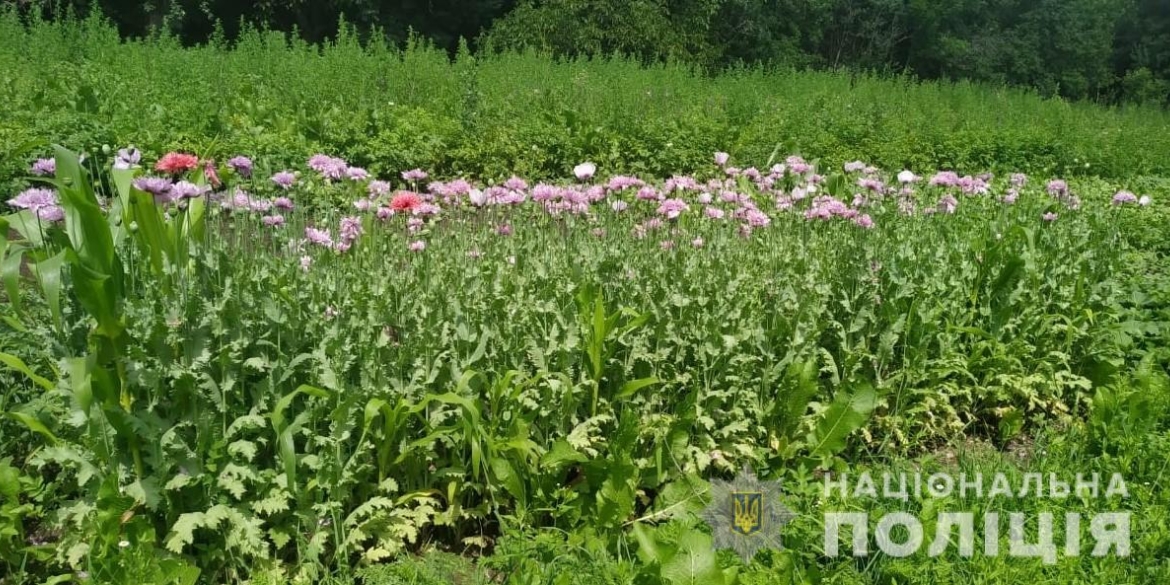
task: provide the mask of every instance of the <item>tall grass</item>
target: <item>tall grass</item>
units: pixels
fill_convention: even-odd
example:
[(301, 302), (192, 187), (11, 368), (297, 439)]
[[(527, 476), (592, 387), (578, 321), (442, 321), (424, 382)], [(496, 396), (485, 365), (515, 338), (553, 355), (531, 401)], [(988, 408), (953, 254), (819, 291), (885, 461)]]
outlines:
[(422, 166), (442, 174), (462, 173), (494, 179), (516, 172), (531, 177), (560, 176), (580, 160), (592, 159), (611, 171), (660, 175), (705, 164), (713, 150), (728, 150), (747, 164), (763, 165), (778, 146), (833, 165), (859, 158), (892, 170), (903, 167), (1017, 171), (1054, 176), (1083, 174), (1116, 177), (1158, 173), (1170, 150), (1169, 117), (1162, 111), (1140, 108), (1106, 109), (1093, 105), (1043, 99), (1027, 92), (962, 83), (929, 83), (859, 74), (747, 69), (708, 78), (681, 65), (642, 66), (619, 58), (557, 61), (533, 53), (451, 58), (421, 42), (398, 48), (375, 41), (362, 45), (354, 33), (345, 33), (327, 46), (311, 46), (277, 32), (249, 31), (234, 44), (183, 48), (174, 38), (160, 37), (122, 42), (112, 27), (97, 18), (79, 21), (22, 23), (11, 11), (0, 16), (0, 95), (7, 112), (0, 124), (0, 182), (21, 174), (23, 164), (52, 138), (78, 149), (135, 143), (151, 154), (180, 147), (223, 156), (248, 151), (283, 166), (319, 151), (338, 153), (377, 172)]

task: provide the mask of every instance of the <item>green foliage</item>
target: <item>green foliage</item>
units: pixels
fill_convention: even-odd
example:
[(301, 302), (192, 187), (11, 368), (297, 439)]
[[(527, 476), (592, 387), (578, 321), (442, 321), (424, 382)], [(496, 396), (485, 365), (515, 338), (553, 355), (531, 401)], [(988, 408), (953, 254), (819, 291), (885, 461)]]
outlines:
[[(363, 47), (350, 35), (322, 47), (309, 46), (278, 33), (248, 32), (229, 49), (215, 45), (183, 49), (170, 40), (153, 38), (120, 43), (113, 29), (97, 20), (26, 26), (8, 13), (0, 18), (0, 97), (8, 106), (0, 128), (0, 186), (12, 192), (34, 158), (52, 154), (42, 140), (50, 135), (101, 164), (110, 160), (108, 149), (135, 143), (149, 159), (171, 150), (191, 150), (222, 162), (242, 152), (256, 159), (258, 177), (300, 165), (318, 151), (338, 155), (383, 177), (419, 167), (437, 176), (462, 175), (494, 180), (517, 174), (533, 180), (565, 176), (574, 165), (590, 159), (609, 171), (659, 177), (708, 164), (714, 150), (730, 151), (743, 166), (765, 166), (773, 152), (799, 152), (828, 168), (859, 159), (887, 169), (951, 168), (963, 172), (1023, 172), (1043, 176), (1133, 177), (1158, 174), (1170, 153), (1165, 114), (1149, 107), (1107, 109), (963, 83), (921, 82), (909, 77), (744, 68), (711, 77), (682, 64), (642, 67), (635, 60), (603, 57), (554, 60), (534, 54), (465, 55), (456, 60), (420, 41), (399, 49), (372, 39)], [(325, 191), (305, 202), (333, 208), (353, 200), (348, 193)]]
[[(124, 38), (162, 37), (166, 42), (222, 47), (252, 35), (256, 29), (283, 31), (313, 44), (354, 37), (403, 47), (419, 34), (454, 56), (470, 41), (477, 52), (505, 49), (536, 49), (561, 57), (622, 55), (646, 62), (677, 61), (714, 70), (733, 70), (742, 65), (773, 65), (911, 73), (924, 79), (956, 79), (1025, 86), (1044, 94), (1114, 103), (1166, 103), (1170, 73), (1166, 35), (1170, 17), (1160, 0), (639, 0), (483, 0), (276, 2), (265, 0), (170, 0), (161, 3), (138, 0), (29, 0), (14, 10), (36, 25), (44, 18), (60, 21), (105, 11)], [(95, 105), (96, 92), (78, 103)]]
[(711, 22), (721, 3), (716, 0), (693, 0), (686, 2), (669, 2), (662, 0), (637, 0), (633, 2), (606, 0), (601, 1), (557, 0), (537, 2), (527, 0), (520, 3), (503, 19), (496, 23), (483, 43), (488, 51), (512, 50), (530, 48), (560, 56), (614, 54), (632, 56), (642, 61), (673, 60), (709, 65), (716, 56), (707, 38)]
[[(488, 210), (456, 205), (412, 235), (402, 217), (364, 223), (365, 235), (346, 253), (308, 248), (309, 270), (288, 254), (306, 225), (327, 225), (337, 213), (321, 201), (360, 196), (362, 189), (303, 176), (290, 195), (319, 201), (291, 214), (285, 231), (262, 227), (254, 216), (199, 204), (165, 209), (131, 184), (140, 169), (106, 171), (60, 149), (57, 181), (67, 219), (59, 225), (9, 216), (8, 223), (25, 226), (6, 242), (5, 252), (35, 259), (38, 269), (17, 290), (25, 305), (6, 319), (53, 349), (0, 354), (30, 401), (9, 411), (35, 449), (16, 473), (18, 486), (36, 485), (55, 469), (54, 489), (69, 493), (28, 509), (24, 495), (5, 517), (10, 533), (25, 530), (25, 518), (55, 515), (63, 528), (48, 556), (35, 557), (47, 570), (88, 572), (99, 583), (149, 573), (160, 582), (234, 581), (280, 574), (295, 582), (356, 578), (355, 565), (399, 559), (430, 543), (498, 550), (491, 563), (517, 567), (535, 560), (506, 552), (509, 536), (564, 529), (603, 564), (617, 563), (598, 582), (632, 576), (652, 582), (734, 582), (739, 575), (710, 552), (710, 536), (686, 522), (705, 492), (702, 477), (733, 472), (744, 464), (800, 485), (816, 469), (840, 469), (868, 452), (915, 454), (926, 444), (971, 435), (999, 438), (1051, 419), (1070, 421), (1089, 411), (1094, 449), (1117, 456), (1121, 440), (1156, 431), (1162, 419), (1142, 417), (1159, 379), (1154, 369), (1158, 334), (1148, 308), (1127, 306), (1129, 293), (1165, 294), (1123, 261), (1154, 233), (1159, 210), (1108, 206), (1109, 191), (1096, 180), (1077, 185), (1087, 208), (1042, 225), (1039, 216), (1056, 205), (1040, 183), (1026, 188), (1015, 205), (970, 196), (956, 214), (903, 216), (893, 202), (870, 208), (881, 229), (810, 223), (797, 214), (780, 214), (746, 240), (732, 225), (689, 214), (670, 226), (679, 241), (702, 237), (704, 248), (664, 249), (656, 238), (630, 239), (631, 214), (652, 214), (656, 204), (639, 203), (626, 214), (555, 217), (534, 208)], [(1143, 354), (1146, 360), (1130, 392), (1118, 371)], [(221, 169), (229, 184), (276, 190)], [(425, 253), (408, 253), (407, 242), (421, 236), (431, 243)], [(825, 180), (826, 191), (848, 193), (843, 175)], [(32, 555), (12, 544), (2, 562)], [(496, 234), (500, 221), (517, 228), (511, 237)], [(645, 558), (629, 556), (631, 537)], [(744, 192), (768, 202), (745, 181)]]
[[(276, 35), (250, 34), (234, 49), (183, 49), (167, 38), (122, 44), (98, 21), (22, 28), (9, 17), (0, 62), (44, 66), (3, 68), (15, 114), (0, 122), (0, 139), (17, 144), (3, 179), (17, 186), (38, 146), (17, 145), (28, 134), (62, 135), (86, 147), (87, 157), (53, 146), (65, 221), (53, 225), (26, 211), (0, 219), (0, 270), (6, 302), (0, 306), (0, 572), (60, 581), (84, 573), (94, 583), (290, 582), (739, 583), (788, 582), (899, 582), (928, 579), (930, 570), (885, 558), (868, 567), (821, 559), (815, 549), (818, 473), (925, 456), (941, 445), (989, 440), (991, 451), (1053, 425), (1070, 435), (1061, 460), (1039, 460), (1039, 470), (1135, 470), (1140, 510), (1164, 520), (1163, 459), (1147, 455), (1166, 450), (1170, 306), (1165, 180), (1130, 175), (1154, 170), (1169, 147), (1155, 110), (1103, 110), (1015, 93), (841, 75), (746, 71), (708, 79), (676, 65), (644, 69), (620, 59), (555, 63), (530, 55), (447, 58), (421, 44), (401, 51), (344, 37), (321, 52)], [(860, 157), (887, 167), (1031, 170), (1034, 177), (1013, 206), (999, 202), (1009, 177), (992, 180), (993, 195), (964, 197), (956, 213), (905, 215), (892, 197), (873, 202), (874, 230), (775, 212), (769, 227), (751, 231), (692, 212), (651, 229), (657, 205), (633, 198), (624, 215), (597, 204), (590, 215), (550, 215), (536, 205), (477, 207), (444, 202), (444, 213), (409, 229), (406, 217), (361, 216), (363, 234), (348, 252), (305, 245), (303, 228), (334, 226), (367, 186), (303, 174), (288, 192), (268, 180), (319, 149), (345, 155), (402, 188), (423, 190), (396, 177), (411, 166), (488, 178), (564, 176), (575, 163), (591, 158), (608, 173), (637, 172), (648, 178), (687, 168), (712, 179), (711, 153), (725, 145), (747, 164), (773, 163), (791, 147), (819, 156), (823, 191), (847, 199), (856, 191), (838, 164)], [(745, 567), (710, 550), (711, 536), (693, 521), (711, 477), (731, 475), (746, 464), (785, 483), (803, 515), (788, 538), (801, 546)], [(184, 146), (206, 158), (256, 152), (256, 175), (249, 179), (218, 166), (225, 188), (297, 201), (282, 229), (200, 199), (167, 207), (133, 185), (143, 169), (110, 170), (110, 144), (138, 142), (148, 156)], [(1142, 533), (1143, 577), (1158, 583), (1170, 537), (1155, 529)], [(1044, 178), (1069, 172), (1084, 206), (1074, 212), (1044, 192)], [(1117, 186), (1156, 194), (1154, 206), (1110, 206)], [(733, 187), (771, 213), (778, 201), (746, 180)], [(1071, 578), (1119, 574), (1115, 566), (1059, 568)], [(441, 567), (433, 547), (484, 556)], [(918, 184), (914, 204), (935, 205), (945, 190)], [(1002, 576), (1031, 571), (987, 563)], [(181, 177), (206, 182), (202, 167)]]
[(476, 567), (468, 560), (457, 555), (435, 551), (428, 551), (425, 555), (405, 557), (394, 563), (365, 567), (358, 572), (358, 582), (362, 585), (446, 585), (452, 583), (458, 583), (468, 585), (485, 585), (491, 582), (485, 571)]
[[(680, 531), (676, 527), (648, 529), (636, 524), (632, 531), (639, 547), (638, 552), (651, 573), (655, 573), (663, 585), (696, 585), (700, 583), (708, 583), (714, 585), (734, 585), (737, 581), (737, 569), (723, 569), (718, 564), (711, 536), (695, 528), (685, 528)], [(664, 538), (663, 533), (675, 532)]]

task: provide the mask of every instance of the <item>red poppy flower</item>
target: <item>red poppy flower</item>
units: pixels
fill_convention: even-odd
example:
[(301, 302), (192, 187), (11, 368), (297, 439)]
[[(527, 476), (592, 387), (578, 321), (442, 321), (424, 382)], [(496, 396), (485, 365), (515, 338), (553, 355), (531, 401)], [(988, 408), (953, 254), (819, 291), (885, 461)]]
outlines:
[(163, 156), (158, 162), (155, 167), (156, 171), (172, 174), (178, 174), (189, 171), (196, 168), (199, 162), (197, 156), (184, 153), (172, 152)]
[(400, 191), (390, 200), (390, 208), (397, 212), (406, 211), (413, 211), (423, 204), (423, 200), (418, 194), (404, 191)]

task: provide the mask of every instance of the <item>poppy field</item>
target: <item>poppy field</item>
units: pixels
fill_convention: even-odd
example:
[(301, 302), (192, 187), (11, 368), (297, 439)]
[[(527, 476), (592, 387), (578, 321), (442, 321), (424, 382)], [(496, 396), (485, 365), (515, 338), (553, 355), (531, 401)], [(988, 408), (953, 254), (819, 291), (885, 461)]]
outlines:
[(344, 576), (426, 548), (487, 553), (510, 535), (535, 530), (584, 530), (599, 542), (628, 539), (631, 522), (663, 523), (701, 501), (703, 481), (751, 466), (764, 473), (814, 485), (819, 474), (876, 458), (909, 457), (962, 438), (1003, 445), (1047, 424), (1076, 426), (1098, 400), (1164, 399), (1165, 380), (1146, 346), (1157, 332), (1132, 302), (1149, 293), (1134, 266), (1133, 230), (1159, 213), (1150, 196), (1030, 177), (880, 171), (859, 161), (827, 170), (795, 154), (759, 170), (716, 152), (706, 168), (659, 182), (613, 174), (585, 161), (560, 182), (437, 180), (419, 168), (381, 179), (332, 155), (315, 155), (296, 168), (263, 169), (241, 154), (221, 164), (177, 151), (150, 162), (132, 147), (86, 159), (60, 148), (28, 169), (36, 184), (9, 200), (4, 258), (7, 295), (5, 361), (17, 385), (5, 396), (22, 459), (4, 459), (19, 498), (37, 498), (11, 515), (6, 562), (36, 563), (107, 583), (144, 573), (162, 582), (245, 580), (261, 568), (311, 582)]
[[(401, 51), (343, 40), (319, 51), (258, 34), (235, 48), (175, 46), (164, 38), (122, 43), (98, 22), (24, 25), (3, 17), (0, 50), (13, 117), (0, 121), (0, 298), (0, 585), (44, 583), (618, 584), (1160, 583), (1170, 577), (1170, 377), (1169, 189), (1157, 173), (1166, 144), (1162, 111), (1115, 111), (968, 86), (920, 85), (823, 73), (748, 72), (713, 78), (613, 61), (556, 62), (532, 55), (447, 59), (422, 45)], [(1063, 556), (1056, 562), (996, 555), (836, 556), (826, 551), (824, 511), (912, 512), (926, 519), (934, 537), (940, 510), (996, 511), (1003, 503), (973, 498), (866, 500), (822, 496), (826, 476), (894, 471), (1006, 474), (1017, 486), (1029, 476), (1125, 475), (1124, 502), (1079, 497), (1012, 500), (1028, 513), (1133, 512), (1127, 557)], [(719, 549), (701, 516), (713, 484), (748, 470), (780, 484), (794, 520), (783, 529), (783, 547), (748, 561)], [(355, 76), (354, 89), (319, 109), (332, 75)], [(289, 69), (321, 83), (281, 86)], [(804, 94), (793, 103), (768, 94), (770, 88)], [(407, 80), (379, 89), (380, 78)]]

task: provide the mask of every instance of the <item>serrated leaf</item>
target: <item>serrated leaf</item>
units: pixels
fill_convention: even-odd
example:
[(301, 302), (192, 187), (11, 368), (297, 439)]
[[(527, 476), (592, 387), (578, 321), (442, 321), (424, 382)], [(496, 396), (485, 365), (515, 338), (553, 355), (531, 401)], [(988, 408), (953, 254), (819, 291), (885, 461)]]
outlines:
[(189, 474), (183, 473), (179, 473), (169, 480), (164, 486), (164, 490), (169, 491), (179, 490), (189, 485), (193, 482), (193, 478)]
[(258, 514), (264, 516), (268, 516), (289, 510), (289, 494), (285, 490), (279, 489), (274, 489), (263, 499), (255, 501), (251, 505), (252, 510)]
[(244, 366), (261, 372), (266, 370), (268, 366), (268, 362), (265, 358), (257, 356), (258, 357), (251, 357), (244, 361)]
[(227, 450), (230, 455), (237, 457), (242, 457), (249, 462), (253, 461), (257, 453), (257, 447), (255, 443), (245, 440), (238, 440), (229, 444)]
[(77, 543), (72, 546), (66, 551), (65, 556), (67, 563), (72, 567), (79, 567), (81, 562), (88, 554), (90, 550), (90, 546), (86, 543)]
[(206, 516), (203, 512), (182, 513), (172, 527), (170, 536), (165, 543), (165, 547), (170, 551), (176, 554), (181, 554), (185, 546), (190, 545), (194, 539), (194, 531), (199, 528), (204, 526), (206, 521)]
[(153, 478), (149, 478), (142, 480), (138, 480), (125, 487), (125, 493), (139, 503), (144, 504), (149, 510), (156, 510), (161, 500), (157, 483)]

